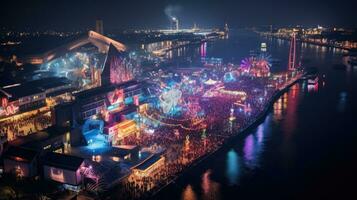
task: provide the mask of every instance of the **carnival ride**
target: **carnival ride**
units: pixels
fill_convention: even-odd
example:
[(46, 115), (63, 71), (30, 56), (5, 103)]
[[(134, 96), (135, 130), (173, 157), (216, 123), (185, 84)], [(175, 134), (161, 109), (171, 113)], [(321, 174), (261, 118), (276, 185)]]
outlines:
[(149, 89), (155, 99), (153, 107), (144, 113), (144, 117), (154, 122), (153, 124), (159, 124), (174, 127), (181, 128), (185, 130), (199, 130), (205, 127), (204, 123), (205, 119), (204, 112), (200, 105), (200, 98), (203, 93), (203, 83), (191, 77), (182, 75), (181, 77), (169, 78), (165, 76), (159, 81), (153, 87)]
[(162, 93), (159, 97), (160, 105), (163, 112), (163, 113), (168, 114), (171, 112), (173, 112), (182, 96), (182, 92), (178, 89), (177, 89), (174, 88), (167, 91), (162, 92)]
[(255, 60), (254, 62), (254, 57), (250, 57), (248, 58), (244, 58), (241, 62), (240, 66), (240, 70), (244, 73), (248, 73), (247, 74), (249, 73), (251, 68), (254, 64)]
[(252, 57), (246, 58), (241, 61), (240, 68), (239, 68), (243, 75), (244, 74), (251, 75), (251, 76), (258, 77), (265, 77), (270, 76), (270, 69), (272, 65), (271, 62), (272, 59), (270, 55), (265, 53), (264, 53), (254, 57)]
[(224, 75), (223, 79), (225, 83), (235, 82), (237, 79), (237, 77), (235, 73), (233, 72), (226, 72)]
[(143, 114), (144, 117), (155, 124), (193, 131), (201, 130), (206, 128), (209, 119), (203, 105), (201, 105), (204, 100), (212, 97), (243, 102), (247, 99), (247, 93), (239, 89), (232, 89), (224, 85), (229, 84), (238, 84), (238, 74), (233, 69), (217, 75), (213, 70), (208, 76), (180, 75), (177, 77), (164, 75), (149, 89), (154, 100), (153, 103), (153, 107)]

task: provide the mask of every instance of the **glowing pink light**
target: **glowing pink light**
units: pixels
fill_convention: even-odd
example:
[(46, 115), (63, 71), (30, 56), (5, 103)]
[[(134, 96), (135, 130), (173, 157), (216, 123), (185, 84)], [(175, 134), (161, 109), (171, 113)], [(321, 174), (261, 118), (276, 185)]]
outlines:
[(254, 65), (254, 58), (252, 57), (248, 58), (246, 58), (241, 61), (241, 63), (240, 68), (245, 72), (249, 72), (251, 67)]
[(205, 42), (206, 43), (202, 43), (201, 46), (201, 57), (206, 57), (206, 55), (207, 43)]
[(254, 158), (254, 140), (253, 135), (249, 135), (246, 139), (245, 142), (243, 152), (244, 150), (244, 157), (246, 161), (252, 161)]
[(125, 58), (120, 57), (112, 57), (112, 59), (110, 63), (110, 80), (112, 84), (118, 84), (124, 82), (126, 82), (133, 79), (133, 67), (129, 61)]
[(208, 194), (210, 190), (210, 181), (211, 183), (210, 176), (211, 172), (212, 171), (208, 170), (203, 174), (202, 179), (202, 188), (205, 194)]

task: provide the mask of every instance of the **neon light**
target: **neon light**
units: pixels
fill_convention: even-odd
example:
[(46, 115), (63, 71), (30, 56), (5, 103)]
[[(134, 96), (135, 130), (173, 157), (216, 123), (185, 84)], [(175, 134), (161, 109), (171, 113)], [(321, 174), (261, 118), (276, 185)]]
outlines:
[(125, 82), (133, 79), (133, 66), (130, 61), (131, 60), (123, 56), (114, 56), (111, 58), (110, 65), (110, 82), (113, 84), (117, 84)]
[(180, 90), (176, 89), (172, 89), (170, 90), (162, 93), (159, 98), (160, 99), (160, 103), (163, 113), (167, 114), (177, 105), (179, 100), (181, 99), (182, 93)]
[(121, 104), (119, 103), (123, 102), (124, 98), (124, 90), (122, 89), (115, 89), (113, 92), (109, 92), (107, 95), (107, 97), (110, 103), (110, 105), (117, 104)]
[(50, 175), (51, 179), (59, 182), (64, 183), (65, 181), (63, 170), (55, 168), (52, 168), (51, 166), (50, 171)]
[(236, 80), (236, 79), (235, 75), (231, 72), (227, 72), (224, 76), (224, 82), (227, 82), (225, 83), (230, 82), (235, 82)]

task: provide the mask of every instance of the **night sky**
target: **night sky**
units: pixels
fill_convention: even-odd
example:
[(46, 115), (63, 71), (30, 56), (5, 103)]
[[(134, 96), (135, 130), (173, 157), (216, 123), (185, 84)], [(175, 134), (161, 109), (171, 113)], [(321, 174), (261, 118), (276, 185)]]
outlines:
[(195, 21), (200, 27), (222, 26), (226, 20), (231, 27), (237, 27), (267, 25), (271, 24), (279, 26), (292, 25), (304, 25), (309, 26), (318, 24), (322, 25), (353, 26), (357, 24), (357, 18), (355, 8), (352, 0), (297, 0), (293, 1), (287, 0), (185, 0), (178, 1), (158, 0), (46, 0), (2, 0), (0, 12), (0, 25), (7, 28), (26, 29), (42, 29), (73, 30), (84, 29), (93, 27), (95, 19), (103, 19), (105, 28), (106, 29), (149, 28), (164, 28), (169, 26), (169, 19), (167, 15), (172, 15), (177, 16), (184, 27), (191, 27)]

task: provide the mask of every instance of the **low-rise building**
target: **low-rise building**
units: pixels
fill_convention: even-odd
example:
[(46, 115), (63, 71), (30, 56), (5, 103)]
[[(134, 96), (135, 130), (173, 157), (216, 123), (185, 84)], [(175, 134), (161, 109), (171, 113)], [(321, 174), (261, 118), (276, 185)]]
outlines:
[(146, 160), (133, 168), (133, 174), (136, 178), (140, 179), (146, 177), (151, 177), (155, 174), (163, 167), (164, 167), (165, 162), (165, 158), (162, 156), (158, 154), (154, 154)]
[(82, 174), (81, 173), (81, 169), (84, 165), (84, 159), (79, 157), (69, 155), (54, 153), (53, 154), (52, 152), (47, 154), (42, 158), (44, 178), (50, 180), (57, 182), (74, 186), (77, 186), (81, 184), (83, 180)]
[(38, 152), (34, 151), (35, 150), (27, 149), (22, 147), (10, 146), (4, 154), (3, 156), (4, 168), (4, 172), (7, 173), (13, 173), (20, 177), (33, 177), (37, 175), (38, 175)]
[(34, 87), (30, 84), (23, 83), (19, 84), (11, 85), (0, 88), (0, 90), (2, 101), (1, 99), (0, 117), (8, 116), (19, 112), (23, 112), (36, 109), (41, 107), (45, 105), (46, 94), (43, 90), (37, 87)]
[(142, 94), (141, 84), (134, 80), (120, 84), (114, 85), (106, 85), (99, 87), (87, 90), (76, 94), (75, 97), (76, 101), (74, 105), (74, 120), (78, 121), (82, 121), (87, 119), (93, 116), (101, 113), (106, 110), (124, 109), (126, 105), (134, 104), (134, 98), (138, 97)]
[(43, 130), (26, 136), (20, 137), (10, 142), (10, 145), (15, 146), (17, 146), (25, 148), (34, 150), (40, 153), (41, 155), (48, 152), (53, 152), (62, 153), (66, 152), (67, 147), (70, 145), (70, 128), (68, 127), (62, 127), (52, 126), (45, 129)]

